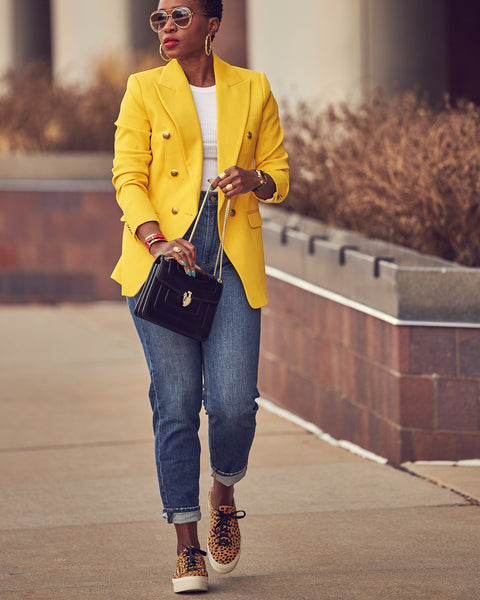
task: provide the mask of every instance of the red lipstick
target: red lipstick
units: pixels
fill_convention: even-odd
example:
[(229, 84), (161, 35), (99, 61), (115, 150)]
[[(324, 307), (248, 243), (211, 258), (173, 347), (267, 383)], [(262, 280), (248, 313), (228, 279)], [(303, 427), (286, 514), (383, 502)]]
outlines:
[(179, 40), (175, 38), (169, 37), (168, 37), (164, 39), (163, 44), (165, 48), (170, 49), (175, 47), (179, 42)]

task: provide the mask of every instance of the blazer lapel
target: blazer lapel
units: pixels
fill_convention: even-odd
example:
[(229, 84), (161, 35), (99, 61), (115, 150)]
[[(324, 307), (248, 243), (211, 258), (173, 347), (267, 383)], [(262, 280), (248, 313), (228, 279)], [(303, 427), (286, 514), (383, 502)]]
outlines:
[(203, 150), (202, 135), (199, 121), (190, 87), (182, 69), (176, 60), (172, 60), (163, 70), (156, 87), (162, 104), (174, 123), (180, 139), (180, 144), (192, 187), (193, 197), (196, 202), (200, 194), (201, 180), (203, 165)]
[(237, 163), (241, 147), (244, 137), (250, 102), (250, 80), (238, 77), (236, 70), (214, 55), (214, 63), (217, 92), (217, 149), (218, 167), (220, 172)]

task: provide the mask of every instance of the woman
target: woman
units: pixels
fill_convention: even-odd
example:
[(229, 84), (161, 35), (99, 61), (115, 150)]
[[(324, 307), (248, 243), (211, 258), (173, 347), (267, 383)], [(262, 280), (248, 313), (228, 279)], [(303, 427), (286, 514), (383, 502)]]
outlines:
[[(225, 256), (223, 264), (223, 293), (209, 338), (204, 344), (133, 317), (143, 346), (151, 378), (150, 390), (157, 470), (165, 520), (175, 525), (177, 537), (177, 567), (173, 578), (174, 592), (208, 590), (207, 573), (196, 529), (199, 518), (199, 412), (203, 401), (208, 417), (210, 460), (213, 482), (209, 495), (210, 519), (208, 554), (213, 569), (226, 574), (237, 565), (240, 548), (238, 520), (246, 514), (235, 507), (233, 486), (244, 477), (255, 430), (260, 322), (260, 309), (267, 301), (259, 201), (282, 202), (288, 191), (288, 170), (277, 106), (264, 75), (228, 65), (212, 54), (212, 43), (222, 17), (222, 0), (185, 0), (180, 7), (174, 0), (161, 0), (149, 21), (159, 36), (161, 53), (168, 65), (130, 76), (117, 123), (113, 180), (125, 224), (121, 257), (112, 277), (121, 284), (132, 314), (136, 299), (155, 257), (163, 255), (176, 259), (193, 278), (199, 268), (212, 273), (228, 198), (231, 202), (225, 237)], [(209, 183), (213, 186), (191, 244), (186, 240)]]

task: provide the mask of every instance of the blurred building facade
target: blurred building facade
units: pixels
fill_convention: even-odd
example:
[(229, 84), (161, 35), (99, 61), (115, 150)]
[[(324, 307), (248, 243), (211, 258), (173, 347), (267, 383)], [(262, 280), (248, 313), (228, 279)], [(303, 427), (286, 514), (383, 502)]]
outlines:
[[(216, 52), (229, 62), (266, 72), (277, 96), (313, 100), (321, 103), (365, 98), (377, 85), (389, 89), (418, 86), (436, 99), (446, 92), (480, 101), (480, 81), (476, 74), (476, 65), (480, 56), (480, 3), (476, 0), (328, 0), (305, 0), (297, 6), (288, 0), (224, 0), (224, 23), (215, 43)], [(21, 68), (34, 59), (42, 58), (50, 62), (55, 78), (66, 82), (82, 84), (88, 80), (94, 61), (106, 55), (124, 57), (136, 50), (157, 50), (158, 44), (148, 25), (148, 15), (158, 6), (156, 0), (0, 0), (0, 72)]]

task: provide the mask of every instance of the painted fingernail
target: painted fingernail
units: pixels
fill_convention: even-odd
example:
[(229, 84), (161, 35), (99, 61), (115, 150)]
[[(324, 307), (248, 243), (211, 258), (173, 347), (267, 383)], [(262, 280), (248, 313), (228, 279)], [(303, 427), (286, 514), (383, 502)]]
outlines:
[(192, 273), (190, 269), (188, 269), (187, 272), (188, 275), (191, 276), (192, 276)]
[(196, 275), (196, 273), (195, 269), (192, 273), (192, 275), (195, 279)]
[(186, 266), (186, 262), (182, 260), (180, 264), (185, 267)]

